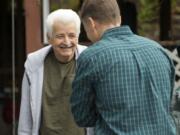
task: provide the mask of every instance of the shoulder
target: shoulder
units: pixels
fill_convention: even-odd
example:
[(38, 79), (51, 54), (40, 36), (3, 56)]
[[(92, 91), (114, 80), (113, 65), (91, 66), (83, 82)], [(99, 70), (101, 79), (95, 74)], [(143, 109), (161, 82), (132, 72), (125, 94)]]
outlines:
[(29, 54), (28, 54), (27, 58), (25, 62), (25, 68), (28, 69), (32, 69), (32, 70), (39, 66), (43, 63), (45, 57), (51, 48), (51, 45), (49, 45), (47, 46), (42, 48), (36, 51)]
[(88, 46), (78, 44), (77, 47), (79, 49), (86, 49), (87, 47)]
[(42, 54), (47, 52), (47, 50), (48, 52), (51, 47), (51, 45), (49, 45), (47, 46), (42, 48), (38, 50), (31, 53), (29, 53), (27, 57), (31, 59), (32, 59)]
[(140, 44), (141, 42), (145, 44), (153, 46), (159, 48), (163, 48), (157, 41), (150, 39), (146, 37), (144, 37), (137, 35), (134, 34), (135, 40), (136, 38), (138, 42), (139, 40)]
[(77, 47), (78, 52), (80, 52), (80, 53), (84, 51), (86, 48), (87, 50), (87, 46), (82, 45), (78, 44)]
[(80, 59), (85, 59), (86, 60), (90, 59), (94, 57), (96, 57), (105, 50), (106, 50), (105, 44), (106, 45), (109, 43), (105, 42), (103, 41), (105, 40), (101, 40), (99, 41), (95, 43), (94, 43), (88, 47), (88, 48), (84, 50), (80, 56)]

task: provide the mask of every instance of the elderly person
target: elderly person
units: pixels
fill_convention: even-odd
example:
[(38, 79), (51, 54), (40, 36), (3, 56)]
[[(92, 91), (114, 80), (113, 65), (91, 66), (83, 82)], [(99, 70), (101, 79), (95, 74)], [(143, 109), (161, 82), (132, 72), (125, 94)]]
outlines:
[(87, 47), (78, 45), (78, 39), (80, 31), (80, 19), (78, 15), (73, 11), (69, 9), (61, 9), (53, 12), (48, 16), (47, 21), (47, 35), (50, 45), (28, 55), (28, 57), (25, 63), (25, 71), (22, 84), (22, 94), (20, 114), (18, 130), (18, 135), (85, 135), (85, 130), (76, 126), (71, 113), (69, 100), (71, 93), (71, 84), (74, 77), (75, 70), (76, 66), (76, 61), (81, 52)]
[(170, 113), (170, 104), (174, 83), (175, 70), (172, 62), (161, 46), (154, 41), (134, 34), (133, 33), (128, 26), (121, 26), (121, 21), (120, 12), (116, 0), (85, 0), (80, 12), (81, 18), (89, 39), (94, 43), (93, 45), (84, 51), (78, 59), (77, 64), (78, 65), (76, 75), (73, 84), (73, 91), (71, 100), (72, 104), (72, 112), (74, 115), (75, 120), (79, 126), (84, 127), (95, 126), (95, 135), (175, 135), (175, 125)]

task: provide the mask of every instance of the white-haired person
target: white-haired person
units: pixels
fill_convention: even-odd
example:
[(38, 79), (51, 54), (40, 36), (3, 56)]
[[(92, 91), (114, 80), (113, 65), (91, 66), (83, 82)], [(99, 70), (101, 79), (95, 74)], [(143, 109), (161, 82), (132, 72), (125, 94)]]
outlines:
[(84, 46), (78, 45), (78, 39), (80, 32), (80, 19), (78, 15), (73, 10), (69, 9), (59, 9), (49, 14), (46, 21), (47, 27), (47, 34), (49, 45), (45, 47), (28, 55), (27, 59), (25, 63), (25, 70), (22, 83), (22, 92), (20, 112), (19, 122), (18, 129), (18, 135), (85, 135), (85, 129), (77, 126), (74, 121), (71, 111), (69, 102), (72, 90), (71, 85), (74, 78), (75, 71), (76, 65), (76, 61), (81, 52), (87, 48)]

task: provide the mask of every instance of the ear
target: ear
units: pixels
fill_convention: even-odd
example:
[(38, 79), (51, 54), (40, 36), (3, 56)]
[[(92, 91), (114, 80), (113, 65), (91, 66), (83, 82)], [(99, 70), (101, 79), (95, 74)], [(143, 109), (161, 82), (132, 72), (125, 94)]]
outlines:
[(96, 29), (96, 24), (95, 20), (91, 17), (88, 17), (88, 22), (93, 29)]
[(102, 26), (100, 25), (99, 24), (96, 20), (92, 19), (94, 18), (89, 17), (88, 20), (89, 26), (90, 26), (92, 31), (94, 32), (95, 36), (99, 36), (99, 28)]
[(49, 44), (52, 44), (52, 39), (49, 35), (48, 33), (46, 34), (47, 38)]

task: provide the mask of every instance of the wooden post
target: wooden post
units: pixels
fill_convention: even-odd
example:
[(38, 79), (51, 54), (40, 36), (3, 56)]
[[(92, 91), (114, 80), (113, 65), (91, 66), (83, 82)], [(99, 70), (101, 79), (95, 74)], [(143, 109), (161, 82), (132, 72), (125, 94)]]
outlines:
[(40, 0), (25, 0), (24, 2), (25, 14), (25, 18), (26, 40), (26, 54), (27, 54), (43, 47), (42, 42), (41, 21), (41, 5)]

